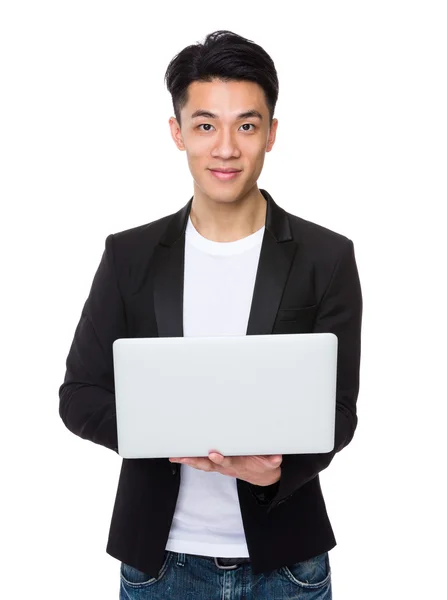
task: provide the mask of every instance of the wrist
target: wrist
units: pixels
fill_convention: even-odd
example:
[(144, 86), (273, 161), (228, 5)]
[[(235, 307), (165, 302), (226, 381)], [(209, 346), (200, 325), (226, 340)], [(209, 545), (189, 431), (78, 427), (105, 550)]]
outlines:
[(272, 486), (280, 481), (281, 475), (281, 467), (279, 467), (273, 471), (268, 473), (268, 476), (265, 476), (261, 479), (257, 481), (253, 481), (252, 484), (258, 487), (265, 487)]

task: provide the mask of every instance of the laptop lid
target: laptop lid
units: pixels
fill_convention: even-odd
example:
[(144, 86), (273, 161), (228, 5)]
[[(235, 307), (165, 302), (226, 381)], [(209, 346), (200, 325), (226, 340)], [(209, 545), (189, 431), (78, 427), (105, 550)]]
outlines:
[(113, 353), (118, 440), (118, 452), (123, 458), (206, 457), (210, 450), (216, 450), (226, 456), (329, 452), (334, 448), (338, 337), (331, 333), (290, 334), (202, 337), (123, 338), (113, 341)]

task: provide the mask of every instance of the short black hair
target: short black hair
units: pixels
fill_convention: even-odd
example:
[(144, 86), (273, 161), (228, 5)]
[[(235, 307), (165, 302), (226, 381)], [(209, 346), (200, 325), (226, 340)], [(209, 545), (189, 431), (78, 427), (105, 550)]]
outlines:
[(250, 81), (259, 84), (264, 91), (266, 101), (269, 111), (270, 124), (271, 126), (279, 90), (278, 77), (273, 60), (262, 47), (250, 40), (227, 30), (219, 30), (207, 35), (203, 44), (199, 43), (186, 47), (171, 60), (167, 68), (164, 79), (172, 98), (174, 111), (177, 121), (181, 126), (180, 112), (188, 100), (188, 86), (195, 81), (209, 82), (215, 79), (226, 81)]

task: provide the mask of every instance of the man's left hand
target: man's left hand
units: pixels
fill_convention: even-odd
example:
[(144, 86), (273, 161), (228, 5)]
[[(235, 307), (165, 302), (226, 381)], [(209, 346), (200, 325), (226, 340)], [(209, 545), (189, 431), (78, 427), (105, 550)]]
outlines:
[(254, 485), (265, 486), (271, 485), (279, 480), (281, 475), (282, 454), (270, 455), (236, 456), (226, 457), (215, 451), (211, 451), (207, 457), (169, 458), (170, 462), (176, 462), (187, 465), (200, 470), (207, 471), (215, 471), (225, 475), (243, 480)]

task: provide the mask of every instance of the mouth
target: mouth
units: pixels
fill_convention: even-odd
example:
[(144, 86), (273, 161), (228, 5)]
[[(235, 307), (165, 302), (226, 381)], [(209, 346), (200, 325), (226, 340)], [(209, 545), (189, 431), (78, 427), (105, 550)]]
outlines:
[(228, 171), (212, 170), (210, 169), (211, 173), (218, 179), (222, 181), (225, 181), (230, 180), (235, 178), (239, 175), (241, 171)]

